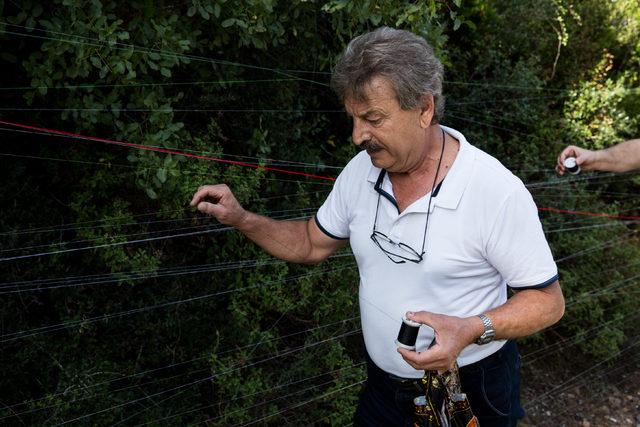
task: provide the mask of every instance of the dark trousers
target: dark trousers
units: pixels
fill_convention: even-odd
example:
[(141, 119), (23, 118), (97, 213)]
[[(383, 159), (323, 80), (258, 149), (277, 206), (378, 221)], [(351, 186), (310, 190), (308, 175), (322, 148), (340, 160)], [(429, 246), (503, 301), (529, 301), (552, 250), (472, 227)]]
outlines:
[[(520, 403), (520, 358), (515, 341), (508, 341), (501, 350), (473, 364), (459, 368), (462, 391), (467, 394), (473, 413), (478, 419), (480, 427), (507, 427), (516, 426), (519, 419), (525, 415)], [(424, 392), (418, 380), (401, 380), (393, 377), (376, 366), (366, 355), (368, 376), (354, 418), (354, 426), (412, 426), (413, 399)]]

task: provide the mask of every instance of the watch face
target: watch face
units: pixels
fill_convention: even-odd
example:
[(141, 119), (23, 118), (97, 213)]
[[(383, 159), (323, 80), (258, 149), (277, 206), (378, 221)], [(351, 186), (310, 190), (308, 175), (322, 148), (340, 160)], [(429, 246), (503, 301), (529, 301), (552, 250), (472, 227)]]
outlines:
[(481, 345), (486, 344), (492, 341), (495, 335), (495, 331), (492, 324), (490, 319), (486, 315), (482, 314), (483, 315), (479, 315), (483, 322), (485, 330), (481, 336), (476, 340), (476, 344)]
[(491, 329), (492, 330), (487, 330), (476, 340), (476, 344), (481, 345), (486, 344), (492, 341), (495, 335), (495, 331)]
[(482, 336), (478, 338), (477, 343), (480, 344), (480, 345), (489, 343), (492, 339), (493, 338), (491, 335), (487, 335), (486, 333), (482, 335)]

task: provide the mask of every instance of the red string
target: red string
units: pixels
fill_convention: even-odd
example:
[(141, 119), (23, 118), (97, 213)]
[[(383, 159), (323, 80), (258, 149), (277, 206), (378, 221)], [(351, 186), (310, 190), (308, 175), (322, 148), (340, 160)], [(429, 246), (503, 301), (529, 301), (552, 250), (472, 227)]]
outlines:
[(601, 213), (588, 212), (584, 211), (578, 211), (558, 209), (550, 207), (539, 207), (538, 210), (541, 211), (546, 211), (554, 213), (559, 213), (579, 215), (599, 217), (613, 218), (623, 220), (640, 220), (640, 216), (627, 216), (611, 214)]
[[(85, 140), (93, 141), (145, 150), (177, 155), (211, 161), (258, 169), (287, 174), (304, 176), (311, 178), (335, 181), (336, 178), (277, 168), (223, 159), (207, 156), (192, 154), (174, 150), (148, 146), (120, 141), (105, 139), (101, 138), (45, 128), (35, 126), (0, 120), (0, 124), (52, 134), (72, 137)], [(609, 218), (624, 220), (640, 220), (640, 216), (629, 216), (581, 211), (566, 210), (549, 207), (538, 207), (538, 210), (547, 212)]]
[(303, 176), (318, 179), (334, 181), (336, 178), (277, 168), (223, 159), (207, 156), (192, 154), (174, 150), (156, 147), (152, 147), (143, 145), (120, 141), (105, 139), (101, 138), (45, 128), (35, 126), (0, 120), (0, 124), (2, 124), (24, 129), (32, 130), (45, 133), (72, 137), (85, 140), (93, 141), (139, 149), (177, 155), (211, 161), (258, 169), (286, 174)]

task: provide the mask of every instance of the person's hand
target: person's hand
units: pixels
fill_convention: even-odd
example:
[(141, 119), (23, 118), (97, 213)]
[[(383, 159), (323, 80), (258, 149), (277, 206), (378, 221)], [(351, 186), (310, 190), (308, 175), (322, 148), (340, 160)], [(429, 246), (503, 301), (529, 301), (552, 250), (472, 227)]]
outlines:
[(451, 368), (460, 352), (482, 334), (483, 328), (482, 320), (476, 316), (465, 318), (436, 314), (422, 311), (413, 313), (408, 312), (406, 317), (410, 320), (429, 326), (434, 329), (436, 344), (426, 350), (421, 352), (412, 351), (402, 348), (397, 349), (407, 363), (417, 370), (435, 370), (442, 372)]
[(207, 185), (200, 187), (194, 195), (189, 205), (198, 207), (196, 208), (201, 212), (214, 217), (223, 224), (230, 225), (236, 227), (240, 225), (248, 215), (247, 211), (243, 209), (227, 185), (222, 184), (216, 185)]
[(592, 170), (596, 159), (596, 152), (575, 146), (571, 145), (565, 148), (559, 155), (557, 159), (556, 171), (559, 175), (563, 175), (566, 171), (564, 164), (565, 159), (569, 157), (574, 157), (578, 166), (584, 171)]

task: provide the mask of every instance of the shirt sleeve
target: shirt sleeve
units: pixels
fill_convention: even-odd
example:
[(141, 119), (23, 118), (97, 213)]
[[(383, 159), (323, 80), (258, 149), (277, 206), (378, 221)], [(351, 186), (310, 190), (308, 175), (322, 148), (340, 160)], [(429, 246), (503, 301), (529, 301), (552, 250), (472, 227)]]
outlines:
[(323, 204), (319, 209), (315, 217), (316, 223), (321, 230), (330, 237), (340, 240), (345, 240), (349, 238), (349, 195), (348, 193), (350, 186), (348, 185), (351, 166), (348, 164), (338, 177), (329, 195)]
[(486, 258), (500, 273), (510, 287), (515, 289), (542, 288), (552, 284), (558, 279), (558, 271), (548, 244), (546, 240), (538, 214), (537, 206), (528, 190), (521, 183), (507, 197), (498, 209), (495, 220), (486, 245)]

